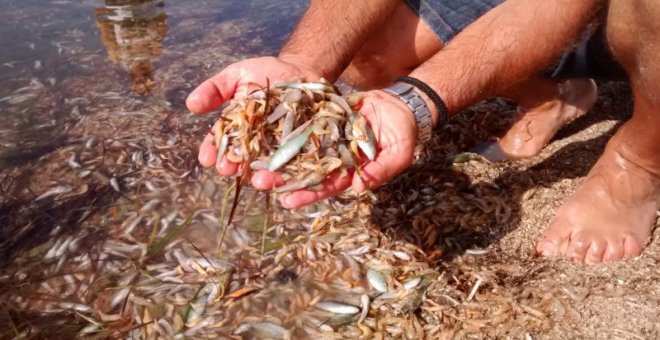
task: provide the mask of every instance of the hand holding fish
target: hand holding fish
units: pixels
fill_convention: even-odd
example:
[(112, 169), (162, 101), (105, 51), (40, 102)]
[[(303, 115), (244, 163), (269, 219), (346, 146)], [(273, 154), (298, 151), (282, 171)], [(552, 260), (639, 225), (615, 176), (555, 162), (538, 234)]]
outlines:
[[(354, 191), (360, 192), (378, 187), (402, 172), (412, 164), (417, 135), (417, 129), (414, 116), (406, 106), (399, 100), (382, 91), (371, 91), (365, 93), (359, 113), (365, 118), (372, 129), (376, 140), (377, 152), (374, 159), (369, 161), (365, 154), (358, 159), (359, 171), (355, 171), (349, 176), (342, 177), (336, 172), (328, 176), (323, 182), (323, 187), (319, 190), (299, 190), (279, 196), (283, 206), (287, 208), (297, 208), (335, 195), (342, 192), (352, 185)], [(259, 189), (269, 189), (284, 182), (276, 173), (264, 171), (255, 172), (252, 178), (253, 185)]]
[[(202, 114), (214, 110), (227, 101), (233, 98), (241, 98), (246, 96), (248, 92), (257, 88), (259, 84), (266, 84), (267, 79), (271, 81), (285, 80), (302, 75), (311, 79), (318, 79), (320, 76), (301, 63), (293, 60), (271, 57), (260, 57), (245, 60), (229, 65), (217, 74), (200, 84), (195, 90), (191, 92), (186, 101), (186, 105), (191, 112)], [(216, 162), (216, 152), (211, 142), (213, 137), (209, 133), (202, 143), (198, 157), (201, 164), (206, 167), (216, 165), (218, 172), (222, 175), (228, 176), (236, 174), (238, 170), (237, 164), (229, 162), (225, 159), (220, 162)]]
[[(322, 80), (318, 82), (273, 82), (269, 89), (258, 83), (238, 79), (234, 99), (225, 108), (200, 148), (199, 158), (202, 165), (209, 167), (215, 164), (219, 174), (227, 176), (239, 174), (252, 181), (253, 186), (260, 190), (273, 190), (279, 193), (282, 205), (288, 208), (296, 208), (339, 193), (352, 185), (357, 192), (378, 186), (405, 169), (412, 161), (416, 130), (414, 118), (405, 105), (383, 92), (377, 91), (340, 96), (332, 85)], [(229, 88), (227, 80), (234, 71), (229, 70), (204, 83), (190, 95), (188, 104), (193, 111), (196, 104), (203, 102), (202, 111), (223, 100)], [(253, 84), (256, 90), (247, 95), (247, 88)]]

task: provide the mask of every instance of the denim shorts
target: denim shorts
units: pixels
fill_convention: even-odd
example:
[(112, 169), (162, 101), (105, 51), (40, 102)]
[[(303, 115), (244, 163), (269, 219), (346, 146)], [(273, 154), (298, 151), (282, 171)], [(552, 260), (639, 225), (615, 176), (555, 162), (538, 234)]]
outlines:
[(504, 1), (502, 0), (405, 0), (412, 9), (434, 32), (443, 44), (446, 44), (461, 31), (484, 14)]
[[(547, 77), (554, 78), (589, 77), (603, 79), (625, 79), (625, 74), (622, 69), (612, 56), (605, 38), (604, 30), (596, 25), (591, 25), (583, 34), (577, 43), (567, 49), (560, 58), (542, 74)], [(447, 44), (460, 32), (487, 12), (502, 3), (504, 0), (405, 0), (411, 9), (430, 27), (443, 44)]]

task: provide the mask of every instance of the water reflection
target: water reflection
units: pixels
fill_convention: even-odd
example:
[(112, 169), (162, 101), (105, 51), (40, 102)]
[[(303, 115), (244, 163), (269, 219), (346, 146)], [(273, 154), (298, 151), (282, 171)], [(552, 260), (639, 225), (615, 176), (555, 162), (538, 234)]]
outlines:
[(110, 59), (128, 71), (131, 81), (131, 87), (134, 93), (145, 95), (151, 92), (155, 85), (152, 61), (155, 57), (160, 56), (163, 50), (162, 42), (168, 30), (167, 21), (167, 15), (164, 10), (164, 2), (155, 0), (106, 0), (104, 7), (95, 9), (97, 27), (100, 32), (102, 44), (106, 47)]

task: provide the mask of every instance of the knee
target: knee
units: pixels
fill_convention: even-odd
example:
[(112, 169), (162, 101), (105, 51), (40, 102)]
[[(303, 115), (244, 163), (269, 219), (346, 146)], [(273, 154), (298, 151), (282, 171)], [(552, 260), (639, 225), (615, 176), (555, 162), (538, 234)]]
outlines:
[(654, 44), (648, 44), (652, 41), (657, 41), (660, 30), (660, 23), (656, 20), (660, 15), (660, 3), (656, 0), (611, 0), (607, 18), (607, 36), (608, 42), (613, 53), (624, 65), (644, 61), (643, 55), (656, 54), (660, 49)]
[(660, 84), (660, 45), (649, 43), (660, 40), (660, 22), (656, 20), (660, 15), (660, 3), (656, 0), (611, 0), (607, 20), (607, 39), (613, 54), (625, 69), (633, 82), (640, 81), (644, 83), (652, 82), (656, 84)]

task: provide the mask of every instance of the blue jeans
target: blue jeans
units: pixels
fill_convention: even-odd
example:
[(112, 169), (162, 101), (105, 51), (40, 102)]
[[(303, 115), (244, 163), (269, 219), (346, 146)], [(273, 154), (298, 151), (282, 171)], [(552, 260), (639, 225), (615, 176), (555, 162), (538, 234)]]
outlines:
[[(544, 76), (551, 78), (587, 77), (609, 79), (625, 79), (625, 73), (612, 56), (608, 47), (602, 27), (592, 27), (588, 28), (578, 42), (565, 51), (561, 58), (544, 72)], [(405, 0), (411, 8), (432, 30), (443, 44), (449, 43), (457, 34), (491, 9), (501, 4), (504, 0)]]
[(491, 9), (499, 5), (504, 0), (406, 0), (406, 2), (412, 9), (433, 31), (441, 41), (445, 45), (455, 36), (461, 31)]

